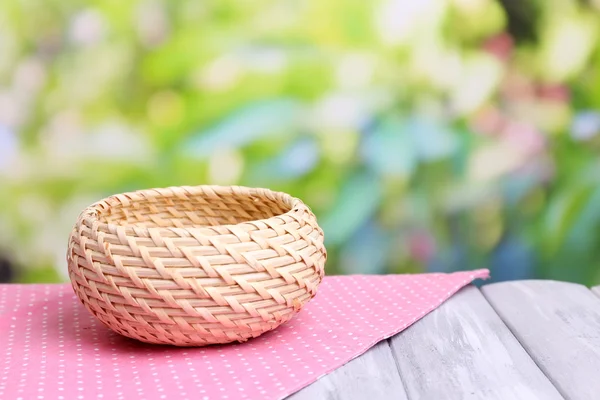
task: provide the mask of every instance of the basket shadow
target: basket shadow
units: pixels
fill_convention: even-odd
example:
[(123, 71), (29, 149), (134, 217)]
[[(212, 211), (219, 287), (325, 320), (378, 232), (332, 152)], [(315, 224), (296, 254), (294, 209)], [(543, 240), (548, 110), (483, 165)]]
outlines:
[(100, 354), (109, 355), (116, 353), (123, 355), (152, 357), (162, 355), (176, 355), (182, 353), (194, 353), (198, 352), (202, 354), (232, 350), (241, 346), (249, 346), (253, 349), (267, 341), (290, 326), (282, 326), (257, 338), (244, 343), (219, 344), (197, 347), (181, 347), (169, 345), (146, 343), (126, 337), (110, 329), (88, 311), (75, 296), (64, 296), (64, 294), (57, 293), (49, 296), (46, 300), (34, 301), (26, 310), (33, 315), (39, 315), (43, 318), (34, 318), (31, 328), (35, 332), (46, 332), (47, 344), (57, 346), (63, 343), (65, 352), (74, 352), (91, 349)]
[(47, 333), (47, 340), (56, 344), (65, 343), (65, 351), (73, 351), (78, 347), (97, 349), (101, 354), (106, 352), (135, 355), (140, 354), (171, 352), (177, 351), (178, 347), (145, 343), (120, 335), (103, 324), (86, 309), (74, 296), (70, 299), (64, 297), (59, 298), (59, 294), (52, 296), (45, 301), (36, 302), (27, 310), (35, 315), (43, 315), (43, 318), (36, 318), (32, 324), (32, 330), (37, 331), (43, 331)]

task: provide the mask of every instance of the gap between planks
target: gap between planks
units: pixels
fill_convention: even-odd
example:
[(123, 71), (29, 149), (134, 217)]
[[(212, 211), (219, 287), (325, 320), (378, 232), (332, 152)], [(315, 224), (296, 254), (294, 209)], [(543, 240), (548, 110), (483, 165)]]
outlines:
[(526, 399), (562, 399), (561, 395), (539, 368), (475, 286), (469, 286), (455, 295), (436, 310), (402, 333), (391, 339), (392, 347), (409, 399)]
[(293, 400), (313, 400), (317, 399), (336, 400), (362, 400), (367, 399), (380, 400), (408, 400), (387, 340), (383, 340), (362, 355), (323, 377), (295, 394), (291, 395), (288, 399)]
[[(487, 285), (481, 289), (487, 299), (545, 374), (568, 400), (596, 400), (600, 398), (600, 380), (597, 375), (600, 370), (600, 299), (584, 286), (572, 283), (549, 281), (519, 281)], [(600, 295), (600, 291), (596, 287), (593, 292)]]
[(560, 395), (475, 286), (469, 286), (453, 296), (439, 307), (403, 332), (386, 341), (381, 342), (369, 351), (290, 397), (294, 400), (327, 399), (351, 400), (366, 399), (511, 399), (562, 399)]

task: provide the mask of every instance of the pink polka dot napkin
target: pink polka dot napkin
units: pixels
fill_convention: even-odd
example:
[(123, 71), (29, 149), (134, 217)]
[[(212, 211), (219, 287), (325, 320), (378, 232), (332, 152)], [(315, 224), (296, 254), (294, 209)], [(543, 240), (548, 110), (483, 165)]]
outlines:
[(293, 320), (274, 331), (246, 343), (204, 348), (178, 348), (143, 344), (120, 336), (104, 327), (91, 316), (76, 299), (69, 285), (0, 285), (0, 399), (281, 399), (297, 391), (363, 353), (378, 342), (401, 331), (437, 307), (461, 288), (475, 279), (488, 277), (487, 269), (449, 274), (326, 277), (316, 298)]

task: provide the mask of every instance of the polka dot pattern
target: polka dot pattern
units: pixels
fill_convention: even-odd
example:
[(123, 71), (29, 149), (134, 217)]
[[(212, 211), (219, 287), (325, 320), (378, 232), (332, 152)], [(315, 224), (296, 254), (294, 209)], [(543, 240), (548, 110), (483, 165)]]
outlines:
[(201, 348), (179, 348), (146, 344), (122, 337), (106, 328), (87, 312), (75, 297), (69, 285), (0, 285), (0, 398), (25, 399), (281, 399), (304, 387), (361, 354), (380, 341), (401, 331), (437, 307), (450, 296), (474, 279), (488, 277), (486, 269), (449, 274), (326, 277), (316, 298), (295, 319), (273, 331), (245, 343)]

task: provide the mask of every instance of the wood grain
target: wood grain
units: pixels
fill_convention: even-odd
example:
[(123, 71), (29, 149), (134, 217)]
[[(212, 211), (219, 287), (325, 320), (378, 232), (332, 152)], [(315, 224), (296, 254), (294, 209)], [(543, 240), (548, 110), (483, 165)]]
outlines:
[(406, 391), (410, 399), (522, 399), (526, 400), (537, 399), (549, 400), (562, 398), (556, 389), (540, 370), (484, 298), (477, 288), (470, 286), (461, 291), (446, 302), (442, 306), (402, 333), (391, 339), (392, 347)]
[(336, 400), (363, 400), (367, 399), (378, 400), (408, 400), (403, 387), (391, 350), (387, 341), (382, 341), (361, 356), (353, 360), (288, 398), (292, 400), (315, 400), (319, 399)]
[(568, 283), (549, 281), (523, 281), (488, 285), (481, 289), (490, 303), (548, 377), (566, 398), (576, 400), (596, 400), (600, 398), (600, 299), (584, 286)]

